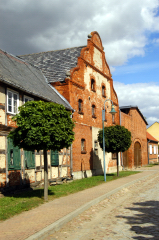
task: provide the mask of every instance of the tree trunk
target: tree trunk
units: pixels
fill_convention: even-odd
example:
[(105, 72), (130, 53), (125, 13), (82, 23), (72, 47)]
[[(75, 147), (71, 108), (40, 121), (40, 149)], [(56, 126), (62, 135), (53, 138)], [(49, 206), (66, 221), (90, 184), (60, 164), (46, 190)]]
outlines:
[(118, 156), (118, 152), (117, 154), (117, 176), (119, 176), (119, 163)]
[(44, 158), (44, 200), (47, 201), (48, 201), (48, 167), (47, 154), (47, 150), (43, 150)]

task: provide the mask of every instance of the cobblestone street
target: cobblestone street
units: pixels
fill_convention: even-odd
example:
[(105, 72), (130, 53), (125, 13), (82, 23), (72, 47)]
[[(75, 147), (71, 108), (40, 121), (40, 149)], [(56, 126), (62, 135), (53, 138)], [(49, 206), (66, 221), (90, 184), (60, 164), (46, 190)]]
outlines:
[(45, 240), (61, 240), (65, 239), (76, 240), (80, 239), (89, 240), (105, 240), (115, 239), (113, 240), (136, 239), (140, 240), (147, 239), (159, 239), (159, 223), (158, 219), (159, 215), (159, 174), (151, 176), (145, 180), (141, 180), (127, 188), (122, 189), (122, 190), (92, 207), (65, 225), (60, 230), (49, 235)]

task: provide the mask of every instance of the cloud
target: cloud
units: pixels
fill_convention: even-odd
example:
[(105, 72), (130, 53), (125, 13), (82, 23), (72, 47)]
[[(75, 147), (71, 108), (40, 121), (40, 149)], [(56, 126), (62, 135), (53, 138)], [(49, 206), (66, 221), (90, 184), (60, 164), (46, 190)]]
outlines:
[(159, 121), (159, 93), (159, 87), (156, 83), (150, 82), (152, 83), (143, 83), (129, 84), (125, 84), (114, 81), (114, 87), (116, 92), (118, 96), (119, 104), (121, 106), (127, 106), (131, 105), (133, 106), (137, 106), (145, 117), (149, 125), (153, 124), (155, 121)]
[(92, 31), (98, 31), (103, 42), (107, 60), (109, 65), (116, 66), (121, 65), (126, 62), (130, 58), (136, 56), (143, 56), (145, 51), (145, 47), (149, 42), (148, 38), (150, 33), (155, 31), (159, 31), (159, 18), (157, 14), (159, 4), (158, 0), (131, 0), (127, 1), (123, 0), (92, 0), (83, 0), (79, 1), (69, 0), (64, 1), (62, 0), (37, 0), (6, 0), (1, 2), (0, 9), (1, 23), (1, 33), (0, 48), (17, 55), (43, 51), (61, 49), (76, 46), (86, 45), (87, 35)]

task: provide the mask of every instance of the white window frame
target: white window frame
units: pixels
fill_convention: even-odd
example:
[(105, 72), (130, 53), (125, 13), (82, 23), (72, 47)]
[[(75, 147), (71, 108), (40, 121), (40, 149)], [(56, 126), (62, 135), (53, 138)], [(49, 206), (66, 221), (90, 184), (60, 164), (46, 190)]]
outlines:
[(154, 154), (156, 154), (156, 146), (154, 144)]
[[(19, 101), (19, 93), (11, 89), (7, 88), (7, 113), (14, 114), (14, 115), (18, 113)], [(17, 111), (14, 111), (14, 95), (17, 95)], [(9, 94), (10, 92), (12, 96), (11, 99), (11, 105), (10, 105), (12, 109), (11, 110), (10, 112), (9, 107)]]
[(26, 95), (24, 95), (24, 101), (22, 102), (26, 103), (25, 99), (28, 99), (28, 101), (34, 101), (34, 99), (30, 97), (29, 97)]
[(149, 153), (152, 154), (152, 145), (149, 145)]

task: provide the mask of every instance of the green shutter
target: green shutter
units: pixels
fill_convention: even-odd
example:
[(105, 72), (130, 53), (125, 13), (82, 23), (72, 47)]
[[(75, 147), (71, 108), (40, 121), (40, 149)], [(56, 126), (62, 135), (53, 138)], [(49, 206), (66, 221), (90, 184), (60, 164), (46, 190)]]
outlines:
[(51, 166), (58, 166), (59, 164), (59, 155), (58, 151), (52, 151), (51, 149)]
[(8, 138), (8, 169), (11, 170), (20, 170), (21, 168), (21, 160), (20, 149), (18, 147), (14, 147), (13, 144), (13, 143), (12, 139)]
[(24, 155), (25, 163), (26, 168), (31, 168), (29, 169), (35, 168), (35, 156), (34, 152), (30, 151), (24, 151)]

